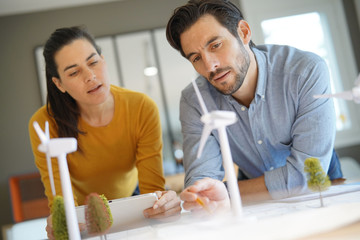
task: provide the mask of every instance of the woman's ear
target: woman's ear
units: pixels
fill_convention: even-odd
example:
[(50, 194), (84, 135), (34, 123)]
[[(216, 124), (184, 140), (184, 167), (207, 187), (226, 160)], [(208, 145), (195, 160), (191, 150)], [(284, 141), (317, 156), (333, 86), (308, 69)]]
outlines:
[(59, 90), (63, 93), (67, 92), (66, 91), (61, 85), (61, 80), (59, 78), (53, 77), (52, 76), (52, 80), (53, 82)]
[(240, 20), (238, 24), (238, 33), (240, 37), (245, 45), (249, 44), (249, 43), (251, 39), (251, 30), (249, 24), (244, 20)]

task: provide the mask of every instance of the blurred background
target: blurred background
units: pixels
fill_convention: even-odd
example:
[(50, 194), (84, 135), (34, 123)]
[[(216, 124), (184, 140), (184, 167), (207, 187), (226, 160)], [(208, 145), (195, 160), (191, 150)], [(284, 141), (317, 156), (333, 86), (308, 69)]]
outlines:
[[(33, 113), (45, 103), (44, 69), (42, 55), (42, 46), (51, 33), (57, 28), (85, 24), (103, 50), (103, 54), (108, 63), (112, 83), (121, 86), (148, 94), (157, 104), (160, 110), (164, 143), (164, 166), (168, 187), (182, 190), (182, 139), (178, 113), (180, 92), (196, 75), (190, 63), (168, 45), (166, 40), (164, 27), (175, 8), (186, 3), (186, 0), (78, 0), (74, 1), (36, 0), (0, 0), (0, 78), (2, 90), (0, 97), (0, 210), (0, 226), (14, 223), (9, 192), (9, 178), (16, 175), (32, 173), (37, 171), (30, 145), (28, 133), (28, 122)], [(312, 51), (323, 57), (328, 63), (331, 75), (332, 92), (339, 92), (351, 89), (360, 70), (360, 0), (305, 0), (301, 1), (289, 0), (231, 0), (241, 8), (252, 30), (254, 44), (270, 43), (291, 45), (307, 51)], [(349, 101), (335, 100), (337, 120), (337, 134), (335, 147), (342, 160), (360, 162), (360, 105)]]

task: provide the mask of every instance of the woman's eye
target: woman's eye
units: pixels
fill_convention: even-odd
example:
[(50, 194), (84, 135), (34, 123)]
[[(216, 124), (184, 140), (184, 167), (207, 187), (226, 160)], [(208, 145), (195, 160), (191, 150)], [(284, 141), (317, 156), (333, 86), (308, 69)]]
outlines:
[(75, 71), (71, 73), (70, 72), (69, 76), (75, 76), (77, 73), (77, 71)]

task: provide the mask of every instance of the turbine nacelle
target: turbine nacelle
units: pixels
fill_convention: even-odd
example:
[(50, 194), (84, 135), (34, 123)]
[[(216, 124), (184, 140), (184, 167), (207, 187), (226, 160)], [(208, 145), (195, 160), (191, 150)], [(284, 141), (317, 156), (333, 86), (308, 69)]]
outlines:
[(219, 127), (222, 126), (227, 126), (233, 124), (237, 121), (236, 115), (235, 113), (230, 111), (225, 111), (217, 110), (209, 113), (205, 114), (201, 117), (201, 121), (205, 124), (209, 125), (210, 126), (214, 129)]
[(201, 137), (198, 151), (197, 158), (200, 158), (204, 147), (206, 143), (207, 139), (211, 133), (211, 131), (215, 129), (224, 128), (229, 125), (234, 124), (237, 120), (235, 112), (227, 111), (216, 110), (209, 113), (206, 113), (200, 117), (201, 120), (204, 124), (203, 132)]
[(38, 146), (38, 150), (45, 153), (49, 154), (49, 156), (53, 157), (57, 157), (61, 155), (61, 154), (65, 154), (73, 152), (77, 150), (77, 140), (74, 138), (56, 138), (50, 140), (45, 144), (43, 143)]

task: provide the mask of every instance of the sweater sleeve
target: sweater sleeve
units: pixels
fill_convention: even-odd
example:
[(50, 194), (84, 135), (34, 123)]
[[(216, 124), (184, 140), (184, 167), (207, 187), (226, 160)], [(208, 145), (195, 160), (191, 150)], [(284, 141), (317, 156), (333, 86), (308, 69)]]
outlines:
[(164, 190), (165, 180), (163, 175), (162, 154), (162, 140), (160, 118), (158, 109), (155, 103), (149, 97), (145, 96), (138, 111), (136, 137), (137, 141), (136, 154), (136, 165), (138, 173), (140, 193), (142, 194), (156, 191), (157, 190)]

